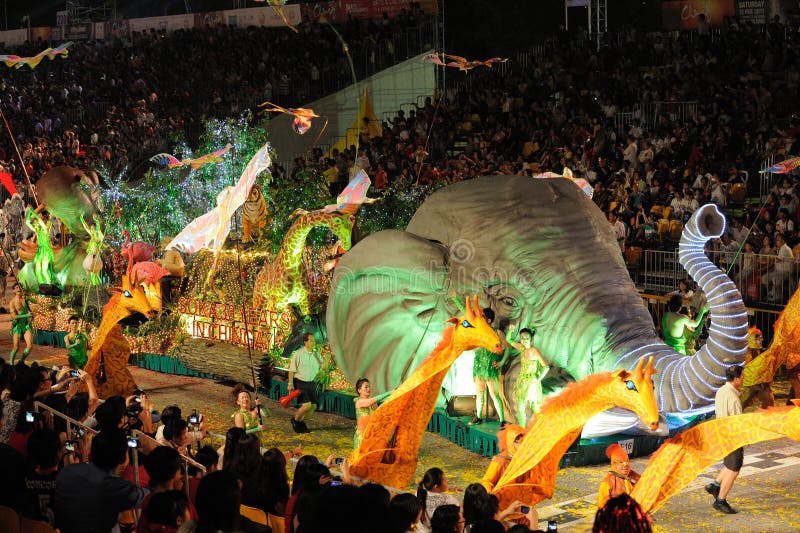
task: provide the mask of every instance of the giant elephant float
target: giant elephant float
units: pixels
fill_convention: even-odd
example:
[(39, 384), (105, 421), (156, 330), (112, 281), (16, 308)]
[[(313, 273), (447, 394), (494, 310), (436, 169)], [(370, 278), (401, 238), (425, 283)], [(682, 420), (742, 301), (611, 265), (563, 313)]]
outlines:
[(505, 319), (518, 326), (536, 328), (536, 343), (546, 359), (568, 379), (580, 380), (590, 374), (619, 368), (632, 369), (643, 355), (654, 355), (657, 373), (654, 377), (660, 409), (665, 412), (683, 412), (712, 406), (715, 392), (724, 382), (724, 367), (745, 361), (748, 319), (740, 294), (731, 281), (703, 255), (704, 243), (724, 232), (724, 218), (713, 204), (700, 208), (686, 225), (679, 249), (680, 261), (706, 293), (710, 307), (710, 337), (704, 347), (691, 357), (679, 355), (657, 336), (653, 321), (630, 277), (609, 223), (593, 202), (569, 180), (536, 180), (518, 176), (489, 176), (453, 184), (432, 194), (415, 213), (406, 231), (386, 230), (369, 236), (344, 255), (334, 272), (326, 322), (336, 362), (350, 380), (368, 376), (377, 391), (391, 390), (406, 378), (437, 343), (446, 319), (457, 314), (451, 293), (461, 299), (470, 294), (481, 294), (481, 303), (495, 309), (495, 325)]

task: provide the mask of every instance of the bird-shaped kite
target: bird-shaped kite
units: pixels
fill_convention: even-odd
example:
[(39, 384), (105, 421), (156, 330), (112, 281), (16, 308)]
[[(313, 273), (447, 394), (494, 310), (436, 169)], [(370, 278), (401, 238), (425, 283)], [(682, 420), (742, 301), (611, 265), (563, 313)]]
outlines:
[(379, 199), (367, 198), (367, 191), (371, 184), (371, 180), (362, 168), (348, 184), (342, 192), (337, 196), (336, 203), (327, 205), (320, 209), (311, 212), (314, 213), (331, 213), (336, 211), (356, 213), (362, 204), (372, 204)]
[(179, 160), (170, 154), (164, 153), (157, 154), (149, 160), (171, 169), (189, 165), (192, 169), (196, 170), (207, 164), (222, 162), (222, 156), (228, 152), (233, 146), (229, 143), (224, 148), (199, 157), (199, 158)]
[(237, 209), (243, 205), (258, 175), (269, 167), (271, 160), (269, 154), (269, 145), (265, 144), (253, 157), (245, 168), (236, 185), (224, 188), (217, 196), (217, 206), (208, 212), (192, 221), (167, 245), (166, 249), (176, 249), (180, 248), (191, 255), (202, 248), (208, 248), (214, 251), (216, 257), (224, 244), (230, 230), (230, 225), (231, 218)]
[[(300, 108), (284, 108), (270, 102), (264, 102), (258, 106), (263, 107), (262, 112), (277, 112), (291, 115), (294, 117), (293, 124), (293, 128), (295, 132), (301, 135), (305, 134), (310, 129), (312, 118), (321, 118), (312, 109)], [(327, 118), (323, 129), (327, 126)]]
[(25, 65), (29, 66), (32, 70), (46, 57), (51, 60), (60, 54), (63, 58), (68, 56), (68, 47), (74, 43), (70, 41), (55, 48), (48, 48), (32, 57), (22, 57), (14, 55), (0, 55), (0, 62), (6, 63), (6, 66), (18, 69)]
[(432, 53), (424, 56), (421, 60), (437, 65), (445, 67), (454, 67), (464, 72), (467, 72), (472, 69), (481, 66), (491, 67), (494, 63), (503, 62), (507, 62), (509, 58), (502, 58), (496, 57), (488, 59), (484, 61), (476, 60), (469, 61), (464, 57), (440, 53)]
[(574, 182), (589, 198), (593, 198), (593, 187), (588, 181), (582, 178), (574, 178), (571, 169), (564, 167), (561, 175), (548, 171), (534, 176), (534, 179), (553, 178), (567, 178)]
[(283, 11), (283, 6), (287, 4), (287, 0), (254, 0), (255, 2), (260, 3), (266, 3), (270, 5), (286, 25), (296, 33), (299, 31), (294, 25), (290, 23)]
[(782, 174), (791, 172), (796, 168), (800, 167), (800, 157), (794, 157), (773, 165), (759, 172), (762, 173), (773, 173)]

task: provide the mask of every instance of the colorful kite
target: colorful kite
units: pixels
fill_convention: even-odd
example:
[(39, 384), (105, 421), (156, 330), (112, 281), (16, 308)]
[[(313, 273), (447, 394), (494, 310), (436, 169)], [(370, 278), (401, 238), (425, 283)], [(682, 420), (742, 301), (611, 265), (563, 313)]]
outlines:
[(33, 70), (46, 57), (51, 60), (60, 55), (66, 58), (68, 55), (68, 47), (74, 43), (70, 41), (55, 48), (48, 48), (32, 57), (22, 57), (14, 55), (0, 55), (0, 62), (6, 63), (6, 66), (19, 69), (26, 64)]
[(589, 198), (593, 198), (593, 187), (588, 181), (582, 178), (573, 178), (572, 172), (569, 168), (565, 167), (564, 168), (561, 175), (548, 171), (534, 176), (534, 179), (553, 178), (566, 178), (572, 180)]
[[(284, 108), (270, 102), (264, 102), (264, 103), (258, 105), (265, 108), (261, 111), (268, 112), (277, 112), (291, 115), (295, 117), (293, 123), (293, 128), (295, 132), (301, 135), (305, 134), (311, 127), (311, 118), (321, 118), (312, 109), (300, 108)], [(327, 118), (325, 124), (323, 127), (323, 131), (327, 125)]]
[(327, 205), (323, 208), (311, 212), (314, 213), (330, 213), (338, 211), (355, 213), (362, 204), (372, 204), (379, 199), (367, 198), (367, 191), (372, 183), (366, 172), (362, 169), (358, 173), (349, 183), (341, 193), (337, 196), (336, 203)]
[(800, 167), (800, 157), (794, 157), (773, 165), (759, 172), (762, 173), (772, 173), (783, 174), (791, 172), (796, 168)]
[(484, 61), (476, 60), (469, 61), (464, 57), (440, 53), (432, 53), (424, 56), (421, 60), (437, 65), (445, 67), (454, 67), (464, 72), (467, 72), (472, 69), (481, 66), (491, 67), (494, 63), (507, 62), (509, 58), (502, 58), (496, 57), (488, 59)]
[(265, 144), (253, 157), (244, 170), (236, 185), (232, 187), (226, 187), (217, 195), (217, 206), (210, 211), (192, 221), (167, 245), (166, 249), (177, 249), (181, 247), (187, 254), (192, 254), (203, 248), (209, 248), (216, 254), (220, 251), (229, 233), (231, 218), (237, 209), (243, 205), (258, 175), (269, 167), (271, 160), (269, 154), (269, 145)]
[(158, 154), (152, 157), (150, 161), (163, 165), (171, 169), (189, 165), (192, 169), (196, 170), (207, 164), (217, 163), (222, 161), (222, 156), (228, 152), (233, 147), (229, 142), (224, 148), (199, 157), (199, 158), (179, 160), (170, 154), (164, 153)]

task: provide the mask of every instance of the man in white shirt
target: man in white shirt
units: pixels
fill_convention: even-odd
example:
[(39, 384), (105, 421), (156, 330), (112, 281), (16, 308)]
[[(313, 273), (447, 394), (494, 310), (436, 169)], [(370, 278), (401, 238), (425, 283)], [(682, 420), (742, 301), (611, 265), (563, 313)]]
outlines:
[(624, 223), (620, 221), (615, 213), (611, 212), (609, 215), (609, 222), (611, 223), (614, 234), (617, 242), (622, 252), (624, 252), (625, 246), (625, 242), (627, 235), (627, 229)]
[(790, 277), (794, 269), (795, 261), (791, 248), (786, 243), (783, 234), (777, 233), (775, 237), (775, 242), (778, 256), (775, 260), (775, 265), (772, 271), (762, 276), (762, 284), (769, 292), (771, 284), (771, 291), (774, 298), (782, 301), (785, 289), (790, 288), (789, 283)]
[[(714, 482), (705, 486), (705, 490), (715, 497), (714, 509), (726, 514), (737, 514), (736, 510), (731, 507), (726, 500), (727, 495), (732, 487), (734, 482), (738, 475), (743, 463), (743, 448), (738, 448), (724, 458), (724, 466)], [(715, 396), (715, 410), (716, 418), (742, 414), (741, 391), (744, 379), (743, 374), (743, 366), (733, 365), (725, 369), (726, 382), (717, 392)]]
[(306, 333), (303, 338), (303, 346), (292, 353), (289, 366), (288, 385), (289, 392), (295, 389), (300, 390), (299, 400), (301, 404), (291, 421), (294, 431), (300, 433), (310, 432), (304, 420), (312, 415), (317, 406), (317, 398), (316, 385), (314, 381), (321, 368), (321, 357), (315, 350), (315, 340), (312, 333)]

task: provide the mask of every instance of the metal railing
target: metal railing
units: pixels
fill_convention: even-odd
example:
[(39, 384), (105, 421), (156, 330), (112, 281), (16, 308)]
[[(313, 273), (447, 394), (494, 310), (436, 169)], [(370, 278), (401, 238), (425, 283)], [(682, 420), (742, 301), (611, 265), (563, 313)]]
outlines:
[[(797, 287), (800, 276), (800, 263), (797, 258), (784, 259), (775, 255), (713, 251), (708, 253), (710, 260), (728, 274), (740, 292), (747, 305), (785, 305)], [(680, 281), (688, 279), (688, 274), (678, 261), (678, 251), (645, 250), (642, 257), (642, 268), (634, 274), (636, 283), (643, 292), (663, 294), (678, 290)]]

